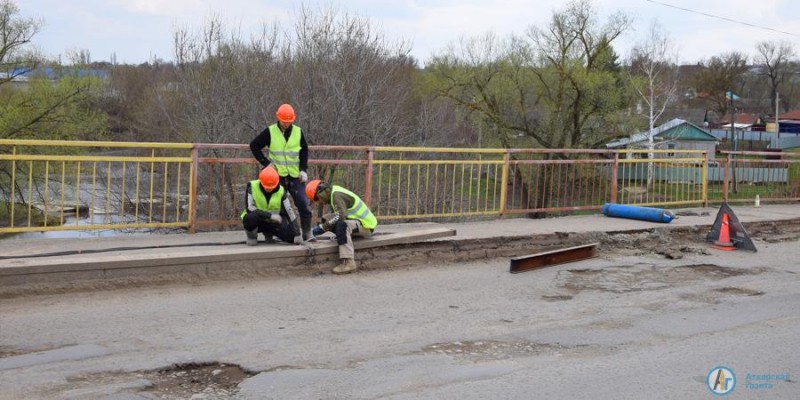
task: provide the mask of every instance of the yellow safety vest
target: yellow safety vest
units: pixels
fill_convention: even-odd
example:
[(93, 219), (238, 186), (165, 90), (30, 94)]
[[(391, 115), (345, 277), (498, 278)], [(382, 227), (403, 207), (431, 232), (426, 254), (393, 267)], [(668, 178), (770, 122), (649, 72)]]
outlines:
[(363, 227), (372, 230), (374, 230), (378, 223), (377, 219), (362, 200), (354, 193), (346, 189), (336, 185), (332, 185), (331, 194), (331, 206), (335, 209), (333, 198), (333, 194), (338, 192), (343, 193), (351, 197), (355, 200), (353, 206), (347, 210), (346, 219), (355, 219), (360, 221)]
[(277, 124), (274, 124), (269, 127), (270, 135), (269, 158), (281, 177), (290, 176), (296, 178), (300, 176), (299, 166), (300, 162), (301, 138), (301, 129), (293, 124), (292, 126), (288, 141), (285, 138), (283, 133)]
[[(257, 209), (273, 213), (280, 213), (281, 209), (281, 202), (284, 192), (283, 186), (279, 185), (277, 191), (273, 193), (268, 202), (261, 188), (260, 180), (250, 181), (251, 191), (255, 205)], [(239, 218), (244, 218), (248, 210), (244, 210)]]

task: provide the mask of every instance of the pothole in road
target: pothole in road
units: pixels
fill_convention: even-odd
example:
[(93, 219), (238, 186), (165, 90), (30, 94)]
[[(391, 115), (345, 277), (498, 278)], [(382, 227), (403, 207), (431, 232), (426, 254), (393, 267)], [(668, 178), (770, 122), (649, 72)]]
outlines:
[(560, 271), (555, 279), (556, 285), (575, 293), (586, 290), (603, 291), (617, 293), (623, 293), (663, 289), (703, 280), (719, 280), (737, 276), (758, 274), (764, 272), (764, 269), (758, 268), (746, 269), (725, 267), (709, 264), (701, 264), (672, 267), (658, 267), (650, 265), (633, 265), (619, 266), (600, 269), (573, 269)]
[(229, 398), (238, 392), (238, 386), (243, 380), (255, 375), (233, 364), (209, 363), (191, 363), (187, 364), (178, 364), (167, 368), (144, 372), (142, 377), (153, 383), (146, 391), (155, 395), (162, 399), (224, 399)]
[(432, 344), (427, 346), (422, 349), (422, 353), (446, 354), (446, 355), (469, 358), (476, 360), (498, 360), (529, 356), (546, 353), (552, 353), (577, 349), (588, 348), (588, 345), (571, 346), (565, 346), (558, 344), (539, 343), (524, 341), (518, 341), (508, 342), (500, 341), (486, 340), (484, 341), (458, 341)]
[(765, 292), (761, 291), (744, 288), (734, 287), (724, 287), (720, 288), (714, 289), (714, 291), (725, 294), (740, 296), (760, 296), (765, 294)]
[(195, 363), (175, 364), (169, 367), (150, 370), (129, 372), (113, 371), (90, 374), (75, 375), (67, 378), (69, 390), (79, 394), (69, 398), (105, 398), (109, 391), (120, 393), (140, 393), (148, 398), (172, 400), (183, 399), (228, 399), (232, 397), (239, 391), (239, 383), (255, 374), (234, 364), (210, 362), (206, 363)]
[(544, 295), (540, 297), (546, 301), (550, 302), (563, 301), (571, 300), (574, 297), (570, 295)]

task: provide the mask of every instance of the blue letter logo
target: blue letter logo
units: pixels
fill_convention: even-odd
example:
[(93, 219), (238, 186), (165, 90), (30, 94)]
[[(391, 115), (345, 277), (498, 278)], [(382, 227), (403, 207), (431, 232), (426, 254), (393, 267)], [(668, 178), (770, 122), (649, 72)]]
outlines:
[(712, 393), (716, 395), (726, 395), (733, 391), (736, 384), (736, 379), (734, 374), (731, 369), (723, 366), (719, 366), (712, 369), (709, 373), (706, 380), (707, 386)]

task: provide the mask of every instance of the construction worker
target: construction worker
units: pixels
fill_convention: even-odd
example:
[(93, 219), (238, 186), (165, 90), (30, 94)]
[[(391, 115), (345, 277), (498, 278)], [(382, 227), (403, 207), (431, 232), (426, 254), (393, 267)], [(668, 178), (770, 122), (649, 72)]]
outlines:
[(250, 181), (246, 189), (246, 208), (241, 214), (242, 223), (247, 235), (246, 244), (250, 246), (258, 245), (258, 232), (263, 233), (267, 242), (271, 242), (274, 235), (283, 241), (298, 244), (303, 242), (298, 223), (287, 194), (280, 184), (280, 178), (276, 169), (270, 166), (262, 169), (257, 180)]
[(358, 269), (354, 259), (354, 249), (352, 239), (352, 234), (364, 237), (371, 235), (376, 227), (378, 222), (365, 203), (354, 193), (340, 186), (327, 184), (320, 180), (311, 180), (306, 187), (306, 195), (311, 202), (319, 201), (330, 205), (332, 213), (323, 217), (323, 223), (314, 228), (314, 234), (318, 235), (328, 231), (335, 233), (339, 249), (340, 264), (332, 269), (333, 273), (340, 274), (352, 272)]
[[(280, 184), (288, 190), (300, 215), (300, 221), (302, 228), (303, 239), (307, 241), (314, 240), (311, 230), (312, 213), (307, 199), (304, 195), (305, 187), (307, 181), (308, 147), (300, 127), (293, 124), (296, 118), (295, 112), (292, 106), (288, 104), (281, 104), (276, 112), (277, 123), (271, 125), (265, 129), (251, 141), (250, 148), (255, 158), (264, 166), (273, 166), (277, 171), (280, 177)], [(262, 149), (266, 147), (269, 149), (267, 158), (263, 153)]]

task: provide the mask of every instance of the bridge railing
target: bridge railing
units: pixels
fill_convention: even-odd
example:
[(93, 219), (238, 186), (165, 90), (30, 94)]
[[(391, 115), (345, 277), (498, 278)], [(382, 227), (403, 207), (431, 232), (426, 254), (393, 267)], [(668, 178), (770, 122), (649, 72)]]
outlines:
[(191, 226), (190, 212), (194, 207), (194, 199), (191, 195), (193, 183), (192, 144), (14, 140), (0, 140), (0, 233), (17, 232), (77, 230), (184, 228)]
[[(381, 221), (462, 220), (521, 215), (556, 215), (599, 210), (605, 202), (649, 206), (698, 206), (725, 201), (750, 201), (758, 193), (763, 201), (794, 201), (800, 197), (799, 158), (795, 155), (774, 160), (775, 153), (727, 153), (725, 160), (709, 159), (707, 153), (697, 150), (670, 150), (470, 149), (399, 147), (310, 146), (309, 176), (346, 187), (360, 195)], [(245, 144), (185, 144), (0, 140), (0, 233), (60, 230), (127, 230), (184, 229), (191, 232), (238, 229), (247, 182), (256, 178), (260, 167)]]

